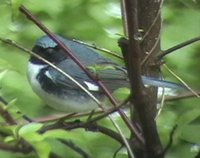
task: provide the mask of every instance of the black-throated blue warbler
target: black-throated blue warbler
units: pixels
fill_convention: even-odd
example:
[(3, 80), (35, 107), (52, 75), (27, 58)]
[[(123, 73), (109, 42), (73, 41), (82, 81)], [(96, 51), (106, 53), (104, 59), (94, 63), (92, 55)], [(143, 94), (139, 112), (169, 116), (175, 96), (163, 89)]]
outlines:
[[(83, 90), (70, 80), (62, 74), (41, 60), (32, 55), (30, 58), (28, 65), (28, 78), (32, 88), (37, 95), (48, 105), (55, 109), (65, 112), (78, 112), (89, 111), (94, 109), (98, 107), (98, 106)], [(110, 60), (102, 56), (93, 49), (89, 47), (71, 40), (62, 37), (57, 35), (57, 36), (74, 54), (88, 69), (92, 73), (105, 84), (106, 87), (112, 92), (120, 88), (125, 87), (129, 87), (129, 83), (126, 70), (121, 66)], [(35, 45), (32, 50), (34, 52), (41, 56), (55, 65), (71, 76), (89, 91), (96, 97), (101, 100), (105, 99), (105, 95), (96, 83), (88, 77), (82, 69), (48, 36), (43, 36), (36, 41)], [(179, 88), (179, 85), (171, 82), (156, 79), (142, 76), (143, 83), (151, 86), (162, 87), (175, 88)]]

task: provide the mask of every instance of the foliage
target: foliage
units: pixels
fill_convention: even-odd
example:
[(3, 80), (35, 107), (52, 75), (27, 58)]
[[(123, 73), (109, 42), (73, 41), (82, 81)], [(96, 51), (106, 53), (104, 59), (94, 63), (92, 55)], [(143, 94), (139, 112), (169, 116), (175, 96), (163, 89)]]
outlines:
[[(1, 0), (0, 7), (1, 22), (0, 33), (0, 37), (4, 37), (18, 41), (28, 48), (32, 47), (35, 40), (44, 34), (36, 26), (25, 18), (18, 10), (18, 6), (23, 3), (28, 8), (52, 31), (65, 36), (72, 37), (104, 47), (110, 50), (120, 52), (117, 44), (117, 40), (123, 33), (122, 23), (120, 17), (120, 3), (113, 0), (109, 1), (103, 0), (83, 0), (65, 1), (59, 0), (50, 2), (46, 0), (41, 1), (37, 0), (33, 1), (29, 0), (28, 1), (16, 0), (15, 1)], [(37, 123), (26, 124), (21, 121), (21, 125), (15, 126), (0, 126), (0, 140), (10, 145), (16, 145), (22, 138), (32, 145), (39, 157), (43, 158), (47, 158), (52, 151), (63, 157), (82, 157), (59, 142), (57, 138), (74, 141), (73, 142), (95, 158), (112, 157), (114, 153), (121, 145), (108, 137), (98, 133), (90, 132), (79, 129), (69, 131), (59, 130), (51, 130), (43, 134), (38, 134), (38, 132), (43, 126), (43, 124)], [(43, 105), (44, 104), (32, 91), (26, 79), (26, 68), (29, 55), (18, 50), (0, 43), (0, 95), (10, 103), (8, 106), (1, 104), (1, 107), (5, 108), (13, 115), (16, 120), (21, 120), (24, 113), (31, 118), (42, 117), (57, 113), (55, 111)], [(167, 156), (171, 158), (180, 157), (186, 158), (196, 156), (200, 149), (200, 137), (198, 133), (200, 129), (199, 123), (200, 107), (200, 102), (198, 98), (175, 101), (166, 104), (157, 120), (158, 127), (163, 144), (166, 146), (168, 142), (170, 133), (174, 125), (178, 123), (178, 127), (173, 138), (173, 144)], [(198, 1), (179, 0), (167, 1), (162, 10), (164, 20), (162, 38), (162, 48), (166, 49), (179, 43), (200, 35), (199, 24), (200, 26), (200, 12), (197, 10), (200, 6)], [(199, 71), (200, 67), (199, 63), (200, 55), (198, 51), (200, 47), (199, 42), (190, 46), (182, 49), (166, 57), (167, 65), (190, 85), (196, 89), (200, 88), (199, 83)], [(0, 157), (25, 158), (32, 158), (36, 157), (35, 153), (26, 154), (7, 152), (0, 150)], [(122, 148), (116, 158), (125, 158), (127, 155)], [(176, 80), (164, 69), (163, 68), (164, 75), (172, 80)], [(107, 119), (100, 122), (107, 127), (111, 126)], [(122, 128), (128, 137), (128, 133), (126, 128)], [(1, 125), (5, 124), (3, 118), (1, 118)], [(124, 126), (119, 119), (118, 121), (121, 126)], [(18, 110), (23, 114), (17, 114)]]

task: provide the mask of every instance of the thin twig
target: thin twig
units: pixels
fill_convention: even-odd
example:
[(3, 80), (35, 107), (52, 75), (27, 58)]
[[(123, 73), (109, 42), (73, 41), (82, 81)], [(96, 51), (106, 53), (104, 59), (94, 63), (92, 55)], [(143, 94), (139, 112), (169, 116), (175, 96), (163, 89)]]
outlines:
[(30, 146), (26, 148), (21, 148), (9, 145), (2, 142), (0, 142), (0, 150), (2, 150), (14, 152), (20, 152), (25, 154), (29, 153), (34, 149), (30, 147)]
[(184, 81), (176, 74), (165, 64), (163, 64), (164, 68), (169, 72), (177, 79), (190, 91), (195, 95), (196, 95), (197, 99), (198, 97), (199, 99), (200, 95), (194, 90)]
[(108, 136), (121, 143), (122, 144), (124, 144), (124, 141), (120, 135), (120, 134), (111, 129), (101, 126), (95, 123), (91, 123), (90, 121), (88, 122), (82, 122), (78, 121), (80, 122), (74, 121), (76, 122), (69, 122), (57, 123), (59, 122), (46, 126), (40, 130), (40, 133), (45, 133), (45, 132), (50, 130), (59, 129), (72, 130), (78, 128), (83, 128), (87, 130), (87, 131), (100, 132)]
[(88, 154), (82, 149), (76, 145), (71, 141), (62, 139), (58, 139), (58, 140), (70, 148), (76, 152), (84, 158), (90, 158), (89, 154)]
[(175, 125), (172, 129), (169, 136), (169, 141), (167, 145), (163, 151), (163, 154), (161, 155), (165, 155), (168, 150), (169, 150), (173, 143), (173, 137), (176, 130), (178, 126), (179, 125)]
[[(176, 96), (167, 96), (165, 97), (165, 101), (174, 101), (182, 99), (188, 99), (193, 97), (197, 97), (196, 94), (195, 94), (191, 92), (187, 92), (187, 93), (180, 94)], [(197, 91), (196, 93), (199, 95), (200, 95), (200, 92)]]
[(123, 57), (118, 54), (118, 53), (110, 51), (110, 50), (100, 47), (94, 44), (85, 43), (85, 42), (79, 40), (73, 39), (73, 41), (78, 43), (92, 48), (106, 53), (117, 58), (121, 60), (123, 60)]
[[(8, 104), (8, 102), (0, 96), (0, 105), (2, 103), (7, 106)], [(27, 116), (23, 114), (22, 116), (25, 120), (29, 122), (33, 122), (33, 120)], [(0, 39), (1, 41), (1, 37)], [(3, 110), (4, 110), (4, 109), (3, 108)], [(11, 115), (11, 117), (12, 117), (12, 116)], [(15, 120), (14, 119), (14, 121), (15, 121)], [(13, 123), (14, 123), (14, 122), (13, 121)]]
[(6, 101), (1, 97), (0, 98), (0, 114), (2, 117), (2, 119), (3, 117), (7, 124), (8, 123), (10, 125), (16, 125), (17, 123), (12, 116), (7, 110), (5, 110), (6, 105)]
[[(88, 116), (91, 112), (86, 112), (82, 113), (73, 113), (60, 115), (56, 116), (52, 116), (48, 117), (38, 118), (34, 119), (34, 122), (41, 122), (39, 123), (45, 122), (43, 123), (48, 122), (52, 122), (58, 120), (67, 120), (69, 117), (69, 119), (74, 118), (79, 118), (84, 116)], [(93, 123), (98, 121), (108, 116), (108, 115), (118, 111), (118, 109), (123, 107), (124, 106), (125, 106), (128, 101), (128, 99), (127, 99), (117, 107), (115, 109), (115, 107), (108, 109), (105, 110), (107, 111), (102, 111), (104, 110), (100, 109), (94, 112), (95, 116), (97, 114), (102, 114), (100, 115), (95, 117), (89, 120), (90, 123)]]
[(123, 147), (122, 145), (114, 152), (113, 157), (113, 158), (117, 158), (116, 157), (118, 153)]
[(161, 52), (158, 56), (159, 59), (161, 59), (167, 55), (174, 52), (175, 51), (189, 45), (194, 43), (200, 41), (200, 37), (196, 37), (191, 39), (176, 45), (168, 49)]
[(128, 34), (128, 30), (127, 17), (126, 13), (127, 14), (126, 12), (125, 1), (126, 0), (120, 0), (121, 4), (120, 2), (121, 10), (122, 20), (123, 26), (124, 34), (127, 38)]
[(155, 117), (155, 119), (156, 121), (159, 116), (163, 108), (165, 99), (165, 93), (164, 95), (165, 91), (165, 88), (162, 88), (162, 94), (161, 99), (159, 104), (160, 104), (158, 108), (157, 106), (158, 110), (157, 113)]

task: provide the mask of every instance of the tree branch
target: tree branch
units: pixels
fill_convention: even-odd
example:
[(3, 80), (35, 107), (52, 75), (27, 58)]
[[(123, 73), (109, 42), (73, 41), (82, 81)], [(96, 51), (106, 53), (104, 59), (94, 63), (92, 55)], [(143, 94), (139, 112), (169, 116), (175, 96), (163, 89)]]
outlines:
[[(197, 98), (197, 95), (191, 92), (185, 92), (187, 93), (180, 94), (176, 96), (167, 96), (165, 97), (165, 101), (174, 101), (183, 99), (187, 99), (192, 98), (192, 97)], [(199, 95), (200, 95), (200, 92), (199, 91), (195, 92)], [(159, 99), (158, 101), (160, 101)]]
[(196, 37), (191, 39), (176, 45), (166, 50), (162, 51), (161, 52), (158, 56), (159, 60), (160, 59), (171, 53), (172, 53), (177, 50), (192, 44), (196, 42), (200, 41), (200, 37)]
[[(158, 76), (158, 68), (152, 70), (149, 63), (151, 62), (155, 62), (155, 54), (159, 48), (160, 40), (158, 39), (160, 32), (160, 13), (161, 1), (157, 2), (148, 0), (139, 0), (141, 1), (133, 0), (124, 0), (125, 12), (128, 31), (128, 41), (120, 44), (125, 61), (127, 67), (131, 85), (131, 96), (130, 100), (134, 106), (135, 113), (133, 114), (132, 121), (133, 122), (137, 121), (140, 125), (142, 129), (142, 133), (145, 139), (145, 149), (141, 145), (139, 150), (135, 149), (136, 157), (160, 158), (162, 151), (162, 147), (156, 127), (156, 124), (154, 119), (156, 107), (157, 97), (155, 89), (146, 89), (143, 84), (141, 78), (141, 74), (144, 72), (156, 77)], [(150, 58), (148, 63), (143, 66), (143, 72), (141, 69), (141, 61), (149, 50), (152, 50), (152, 57)], [(139, 29), (146, 31), (145, 38), (141, 43), (142, 38)]]
[(28, 146), (25, 148), (21, 148), (9, 145), (6, 144), (2, 142), (0, 142), (0, 149), (2, 150), (14, 152), (20, 152), (25, 154), (29, 153), (33, 150), (32, 147)]
[(0, 105), (1, 103), (0, 108), (0, 114), (4, 119), (6, 122), (7, 123), (11, 125), (16, 125), (17, 123), (7, 110), (6, 111), (3, 107), (8, 104), (7, 103), (0, 95)]
[(179, 125), (175, 125), (172, 129), (169, 136), (169, 142), (163, 151), (163, 157), (165, 155), (168, 150), (169, 150), (173, 143), (173, 137), (176, 130), (178, 126)]
[(102, 126), (95, 124), (97, 123), (85, 122), (76, 121), (74, 122), (70, 122), (64, 123), (58, 122), (51, 125), (49, 125), (45, 127), (40, 130), (40, 133), (45, 133), (47, 131), (55, 129), (59, 129), (72, 130), (78, 128), (83, 128), (87, 130), (95, 132), (95, 131), (100, 132), (114, 139), (122, 144), (124, 144), (124, 142), (120, 135), (116, 132), (112, 130)]

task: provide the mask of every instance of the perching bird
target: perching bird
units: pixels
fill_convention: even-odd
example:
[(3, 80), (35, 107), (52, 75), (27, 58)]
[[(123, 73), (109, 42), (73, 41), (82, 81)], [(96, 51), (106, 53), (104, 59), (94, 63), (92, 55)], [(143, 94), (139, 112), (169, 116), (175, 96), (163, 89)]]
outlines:
[[(72, 81), (62, 74), (41, 60), (32, 55), (31, 56), (28, 65), (28, 78), (31, 86), (34, 92), (48, 105), (57, 110), (65, 112), (78, 112), (89, 111), (94, 109), (98, 107), (97, 103), (92, 100), (83, 90)], [(81, 44), (65, 38), (57, 36), (74, 54), (88, 69), (92, 74), (102, 81), (105, 86), (112, 92), (113, 92), (119, 88), (125, 87), (129, 87), (129, 83), (126, 71), (123, 67), (104, 57), (99, 54), (93, 49)], [(48, 36), (43, 36), (37, 40), (35, 45), (32, 51), (41, 56), (55, 65), (61, 69), (76, 80), (96, 97), (100, 100), (104, 100), (105, 96), (100, 87), (93, 80), (89, 78), (81, 68)], [(170, 82), (142, 76), (143, 83), (151, 86), (173, 88), (179, 88), (180, 85)]]

